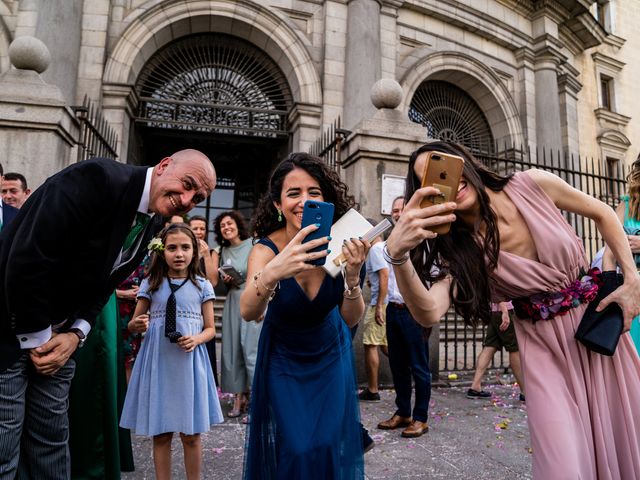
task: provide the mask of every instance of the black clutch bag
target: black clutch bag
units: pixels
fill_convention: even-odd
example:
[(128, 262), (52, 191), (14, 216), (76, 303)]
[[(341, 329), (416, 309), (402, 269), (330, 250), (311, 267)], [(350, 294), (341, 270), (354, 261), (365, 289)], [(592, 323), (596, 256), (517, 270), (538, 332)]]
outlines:
[(623, 329), (623, 312), (618, 304), (612, 303), (600, 312), (595, 312), (599, 302), (611, 293), (623, 283), (623, 276), (615, 271), (606, 271), (602, 273), (604, 283), (599, 290), (596, 297), (588, 306), (575, 334), (575, 339), (579, 341), (589, 349), (603, 355), (613, 356)]

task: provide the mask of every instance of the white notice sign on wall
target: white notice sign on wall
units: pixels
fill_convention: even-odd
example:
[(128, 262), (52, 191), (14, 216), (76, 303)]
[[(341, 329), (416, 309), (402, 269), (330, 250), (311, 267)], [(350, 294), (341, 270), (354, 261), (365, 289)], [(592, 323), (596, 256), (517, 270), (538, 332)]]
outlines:
[(381, 199), (381, 215), (391, 215), (392, 204), (393, 200), (399, 196), (403, 196), (405, 192), (405, 184), (406, 178), (402, 176), (383, 174), (382, 178)]

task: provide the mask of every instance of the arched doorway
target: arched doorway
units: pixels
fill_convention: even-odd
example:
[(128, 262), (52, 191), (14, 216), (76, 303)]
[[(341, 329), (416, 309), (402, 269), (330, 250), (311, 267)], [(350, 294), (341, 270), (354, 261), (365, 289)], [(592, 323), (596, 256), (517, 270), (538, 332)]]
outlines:
[(289, 141), (287, 117), (293, 103), (290, 88), (281, 70), (267, 54), (250, 43), (234, 36), (218, 33), (205, 33), (181, 38), (168, 44), (153, 55), (142, 68), (136, 82), (137, 108), (128, 162), (151, 165), (167, 154), (184, 148), (197, 148), (211, 157), (218, 174), (218, 186), (210, 199), (191, 213), (213, 219), (220, 211), (232, 208), (240, 210), (249, 219), (260, 194), (264, 191), (269, 172), (275, 163), (287, 152)]
[[(526, 144), (518, 109), (511, 92), (503, 79), (488, 65), (465, 53), (450, 51), (432, 52), (425, 47), (423, 57), (416, 51), (416, 57), (410, 55), (401, 65), (405, 72), (400, 82), (404, 91), (413, 93), (406, 96), (401, 106), (402, 110), (409, 114), (411, 110), (421, 110), (416, 92), (430, 85), (437, 87), (428, 94), (436, 104), (455, 109), (455, 100), (464, 98), (463, 103), (468, 106), (471, 101), (479, 110), (489, 127), (494, 147), (497, 145), (501, 151)], [(457, 87), (457, 90), (450, 90), (449, 86)], [(477, 111), (472, 107), (474, 116)], [(444, 99), (439, 96), (444, 95)]]
[(449, 82), (438, 80), (427, 80), (420, 85), (412, 98), (409, 109), (409, 119), (426, 127), (428, 138), (457, 142), (465, 146), (475, 153), (491, 154), (494, 150), (494, 138), (489, 124), (483, 112), (474, 100), (463, 90)]

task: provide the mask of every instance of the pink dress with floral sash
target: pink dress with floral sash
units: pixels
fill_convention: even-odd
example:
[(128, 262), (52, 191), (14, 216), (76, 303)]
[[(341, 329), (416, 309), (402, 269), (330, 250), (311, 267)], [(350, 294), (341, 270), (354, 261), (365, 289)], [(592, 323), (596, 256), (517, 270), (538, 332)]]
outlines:
[[(640, 479), (640, 361), (628, 333), (623, 334), (613, 358), (591, 352), (574, 339), (574, 334), (586, 307), (582, 304), (564, 316), (536, 322), (518, 319), (515, 324), (520, 351), (525, 384), (529, 427), (533, 452), (533, 479), (573, 479)], [(494, 300), (511, 299), (541, 292), (553, 292), (563, 289), (578, 276), (581, 268), (588, 269), (582, 243), (548, 196), (526, 173), (519, 173), (505, 186), (505, 191), (526, 222), (535, 243), (539, 261), (534, 261), (505, 252), (500, 253), (494, 288)]]

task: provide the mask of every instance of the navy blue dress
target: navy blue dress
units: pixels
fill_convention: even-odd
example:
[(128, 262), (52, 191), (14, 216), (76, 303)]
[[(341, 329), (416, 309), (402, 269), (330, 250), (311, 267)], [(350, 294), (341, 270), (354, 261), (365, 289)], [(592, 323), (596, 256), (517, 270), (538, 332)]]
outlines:
[[(294, 278), (282, 279), (275, 296), (269, 304), (260, 338), (251, 402), (251, 414), (245, 453), (244, 478), (248, 480), (261, 479), (364, 479), (363, 451), (350, 332), (339, 310), (343, 298), (344, 282), (341, 274), (335, 279), (327, 274), (314, 300), (308, 297)], [(269, 247), (277, 254), (279, 249), (266, 237), (258, 242)]]

